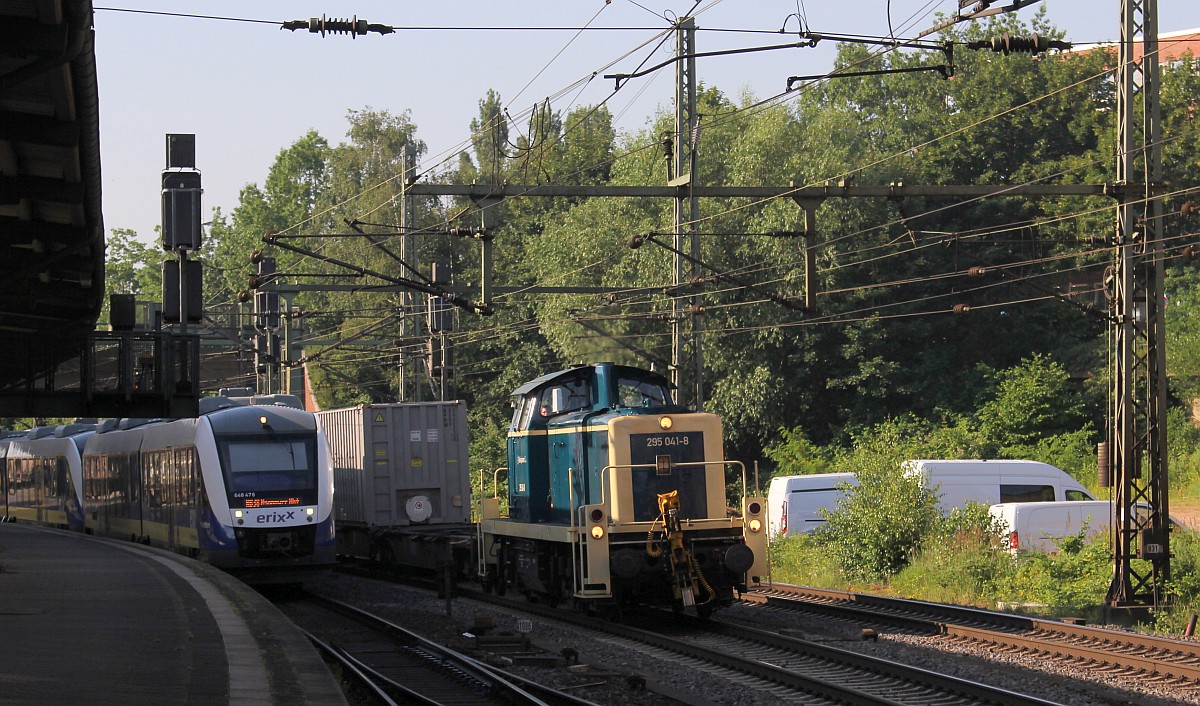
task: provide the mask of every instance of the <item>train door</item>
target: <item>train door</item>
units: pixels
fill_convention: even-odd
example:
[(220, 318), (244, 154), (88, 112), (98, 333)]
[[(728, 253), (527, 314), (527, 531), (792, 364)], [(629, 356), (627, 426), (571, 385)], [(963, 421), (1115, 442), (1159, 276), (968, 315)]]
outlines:
[(175, 503), (173, 515), (173, 529), (176, 546), (198, 551), (198, 540), (196, 528), (198, 524), (198, 481), (196, 473), (195, 454), (194, 447), (173, 449), (175, 475), (174, 479), (175, 491)]
[(7, 465), (7, 444), (0, 444), (0, 517), (6, 518), (10, 515), (8, 505), (9, 491)]
[(169, 547), (175, 547), (178, 543), (177, 533), (178, 491), (178, 469), (174, 456), (178, 453), (178, 449), (169, 449), (164, 455), (163, 479), (164, 497), (164, 522), (166, 523), (167, 541)]

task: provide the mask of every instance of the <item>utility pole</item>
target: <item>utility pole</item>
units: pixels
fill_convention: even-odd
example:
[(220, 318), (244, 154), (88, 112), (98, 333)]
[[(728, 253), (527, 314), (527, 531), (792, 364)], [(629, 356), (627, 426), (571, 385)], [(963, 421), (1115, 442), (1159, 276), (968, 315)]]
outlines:
[[(696, 143), (699, 137), (699, 117), (697, 113), (695, 50), (696, 27), (694, 18), (685, 17), (676, 24), (676, 55), (675, 128), (673, 137), (672, 170), (668, 184), (678, 190), (674, 199), (673, 277), (671, 378), (684, 402), (689, 394), (696, 410), (702, 412), (704, 405), (701, 303), (699, 295), (690, 283), (699, 279), (700, 243), (696, 228), (699, 217), (699, 198), (694, 191), (697, 161)], [(684, 252), (691, 252), (691, 275), (685, 274)], [(685, 320), (692, 336), (689, 346), (686, 341)], [(685, 360), (684, 347), (689, 349), (690, 356)], [(687, 297), (682, 296), (685, 291), (693, 292)]]
[[(1158, 605), (1169, 577), (1169, 543), (1168, 466), (1166, 450), (1166, 388), (1165, 369), (1164, 272), (1161, 218), (1163, 205), (1155, 192), (1162, 180), (1160, 139), (1161, 121), (1156, 0), (1121, 0), (1117, 114), (1118, 124), (1117, 185), (1121, 189), (1116, 218), (1113, 290), (1114, 361), (1111, 420), (1108, 432), (1114, 487), (1114, 570), (1106, 601), (1110, 608)], [(1144, 502), (1150, 511), (1138, 509)]]
[[(419, 338), (422, 317), (418, 311), (418, 293), (412, 290), (404, 290), (400, 297), (402, 312), (400, 319), (400, 338), (406, 343), (400, 347), (398, 401), (403, 402), (417, 402), (422, 400), (422, 364), (414, 364), (414, 359), (420, 359), (413, 355), (407, 342)], [(401, 181), (400, 208), (401, 258), (415, 270), (419, 268), (414, 199), (409, 189), (416, 177), (415, 150), (406, 142), (401, 148), (401, 160), (404, 171)]]

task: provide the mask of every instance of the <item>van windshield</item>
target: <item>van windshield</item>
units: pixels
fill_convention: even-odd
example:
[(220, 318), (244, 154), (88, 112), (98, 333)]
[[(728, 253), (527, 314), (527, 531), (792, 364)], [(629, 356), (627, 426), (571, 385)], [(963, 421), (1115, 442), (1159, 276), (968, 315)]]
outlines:
[(1070, 501), (1092, 501), (1096, 499), (1088, 493), (1081, 490), (1067, 489), (1065, 492), (1065, 500)]

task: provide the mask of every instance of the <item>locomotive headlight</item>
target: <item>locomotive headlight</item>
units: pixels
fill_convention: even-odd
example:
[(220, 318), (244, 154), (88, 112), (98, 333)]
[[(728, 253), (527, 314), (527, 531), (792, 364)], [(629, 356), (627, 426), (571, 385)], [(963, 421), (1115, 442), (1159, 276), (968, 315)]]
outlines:
[(761, 519), (755, 518), (750, 520), (749, 524), (749, 528), (752, 533), (757, 533), (761, 530), (762, 526)]
[(265, 426), (263, 427), (267, 426), (268, 421), (268, 417), (265, 415), (260, 415), (258, 419), (259, 419), (260, 425)]
[(244, 515), (244, 514), (243, 510), (237, 509), (235, 509), (233, 514), (234, 514), (235, 519), (242, 519)]
[(659, 421), (660, 426), (663, 430), (667, 430), (671, 429), (673, 425), (673, 421), (671, 417), (667, 416), (662, 416)]
[(305, 509), (308, 522), (312, 522), (314, 517), (315, 512), (315, 508), (309, 507)]
[(591, 528), (591, 535), (594, 539), (599, 540), (603, 538), (605, 532), (603, 526), (596, 525)]

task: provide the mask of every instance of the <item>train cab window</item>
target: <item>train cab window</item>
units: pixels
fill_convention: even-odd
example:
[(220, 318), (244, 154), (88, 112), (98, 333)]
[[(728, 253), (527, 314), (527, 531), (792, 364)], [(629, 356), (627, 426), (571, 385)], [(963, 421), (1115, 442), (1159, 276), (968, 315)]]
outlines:
[(644, 408), (670, 405), (672, 402), (669, 391), (666, 387), (654, 382), (643, 380), (627, 378), (619, 378), (617, 385), (617, 399), (619, 407), (634, 408)]
[(531, 419), (534, 417), (538, 407), (538, 399), (535, 395), (514, 400), (515, 407), (511, 431), (528, 430)]
[(591, 406), (593, 402), (591, 387), (588, 380), (582, 378), (563, 382), (543, 389), (539, 395), (539, 414), (544, 417), (585, 409)]
[(265, 443), (259, 438), (243, 441), (231, 440), (217, 443), (229, 481), (230, 492), (253, 491), (289, 491), (310, 490), (316, 487), (315, 443), (310, 439), (279, 439), (271, 443)]

